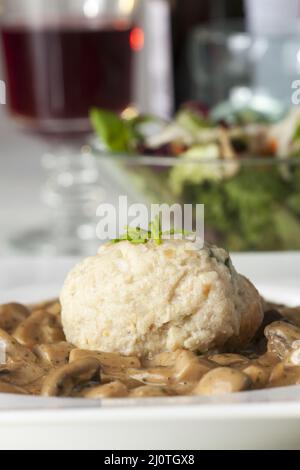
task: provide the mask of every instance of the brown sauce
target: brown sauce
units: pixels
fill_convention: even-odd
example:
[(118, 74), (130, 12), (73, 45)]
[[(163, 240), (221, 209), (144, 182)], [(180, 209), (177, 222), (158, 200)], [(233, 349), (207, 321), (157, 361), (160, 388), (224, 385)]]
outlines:
[(0, 305), (0, 393), (12, 393), (30, 395), (73, 397), (81, 397), (90, 399), (131, 397), (135, 398), (192, 395), (205, 396), (300, 384), (300, 308), (292, 309), (266, 303), (265, 322), (252, 343), (245, 351), (228, 351), (225, 346), (223, 351), (211, 351), (204, 355), (200, 355), (184, 350), (160, 354), (142, 359), (135, 357), (125, 357), (115, 353), (104, 353), (79, 350), (66, 342), (61, 323), (59, 301), (54, 301), (29, 307), (16, 304)]

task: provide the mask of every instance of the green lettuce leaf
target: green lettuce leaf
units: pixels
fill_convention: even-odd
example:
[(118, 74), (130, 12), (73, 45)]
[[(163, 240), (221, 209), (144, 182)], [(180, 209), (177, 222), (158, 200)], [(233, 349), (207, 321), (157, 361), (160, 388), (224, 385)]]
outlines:
[(135, 124), (134, 120), (127, 120), (123, 119), (116, 114), (112, 112), (100, 109), (93, 108), (90, 113), (90, 118), (96, 132), (107, 148), (109, 150), (113, 152), (121, 152), (130, 153), (134, 152), (138, 138), (138, 134), (135, 128)]

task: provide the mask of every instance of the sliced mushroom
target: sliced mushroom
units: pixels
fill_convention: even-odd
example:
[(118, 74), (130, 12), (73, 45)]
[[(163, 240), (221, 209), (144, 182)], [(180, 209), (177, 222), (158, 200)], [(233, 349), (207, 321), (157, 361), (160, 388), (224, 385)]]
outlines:
[(269, 380), (271, 372), (271, 370), (265, 367), (263, 367), (257, 364), (250, 364), (252, 365), (248, 365), (243, 369), (243, 373), (247, 375), (251, 380), (254, 388), (259, 389), (265, 387)]
[(282, 362), (278, 364), (273, 370), (270, 377), (269, 386), (272, 387), (280, 387), (292, 385), (296, 385), (300, 384), (300, 367), (295, 367), (287, 366)]
[(58, 301), (54, 301), (49, 305), (48, 305), (46, 310), (54, 315), (60, 316), (61, 314), (61, 305), (59, 301), (57, 300)]
[(18, 362), (12, 363), (5, 365), (0, 366), (0, 381), (13, 385), (24, 387), (44, 378), (47, 373), (48, 373), (49, 369), (45, 369), (34, 363), (30, 363), (22, 361)]
[(181, 353), (186, 351), (183, 349), (178, 349), (177, 351), (171, 352), (164, 352), (153, 356), (148, 358), (143, 361), (143, 365), (146, 367), (152, 368), (159, 367), (173, 367)]
[(213, 370), (209, 372), (201, 379), (199, 383), (194, 389), (192, 393), (194, 395), (208, 395), (206, 396), (215, 395), (220, 395), (248, 390), (252, 387), (252, 381), (247, 375), (240, 371), (231, 368), (225, 367), (220, 367)]
[(101, 381), (103, 384), (107, 384), (115, 381), (119, 381), (125, 384), (128, 389), (130, 390), (140, 386), (140, 381), (134, 379), (129, 376), (125, 370), (123, 371), (117, 370), (113, 370), (109, 373), (102, 372), (101, 375)]
[(269, 307), (269, 308), (264, 311), (264, 316), (263, 321), (254, 338), (254, 342), (256, 343), (260, 341), (266, 340), (265, 335), (265, 331), (266, 327), (275, 322), (282, 321), (284, 321), (284, 318), (277, 309)]
[(295, 342), (292, 350), (286, 357), (284, 361), (285, 366), (298, 367), (300, 366), (300, 344), (297, 342)]
[(295, 342), (300, 340), (300, 328), (290, 324), (283, 322), (275, 322), (267, 327), (265, 330), (265, 334), (268, 340), (268, 351), (274, 354), (280, 358), (280, 359), (284, 359), (290, 352), (293, 349), (293, 345)]
[(271, 369), (275, 367), (280, 361), (280, 359), (274, 354), (268, 352), (257, 358), (255, 362), (259, 365), (266, 368)]
[(141, 366), (140, 360), (137, 357), (133, 356), (126, 357), (116, 353), (106, 353), (90, 351), (77, 349), (73, 349), (70, 355), (70, 363), (83, 358), (88, 358), (88, 357), (97, 359), (101, 364), (105, 372), (116, 369), (117, 370), (123, 370), (129, 368), (140, 368)]
[(32, 312), (34, 312), (42, 310), (47, 311), (55, 315), (60, 315), (61, 313), (61, 305), (59, 300), (58, 299), (54, 299), (49, 301), (36, 304), (30, 306), (31, 313)]
[(19, 344), (13, 337), (8, 334), (3, 330), (0, 330), (0, 342), (2, 343), (6, 357), (6, 363), (18, 363), (23, 362), (28, 363), (36, 363), (37, 359), (35, 355), (26, 347)]
[(30, 311), (24, 306), (20, 304), (14, 303), (9, 303), (11, 304), (0, 305), (0, 328), (5, 331), (9, 334), (12, 334), (21, 322), (22, 322), (30, 315)]
[(85, 398), (91, 399), (112, 398), (122, 398), (128, 396), (128, 389), (123, 383), (119, 381), (115, 381), (108, 384), (96, 386), (82, 391), (81, 396)]
[(196, 382), (200, 380), (207, 372), (215, 367), (213, 363), (205, 359), (201, 359), (194, 354), (188, 351), (182, 351), (178, 356), (174, 366), (173, 377), (174, 381), (185, 382)]
[(214, 354), (216, 355), (209, 356), (209, 360), (219, 365), (220, 366), (233, 366), (233, 365), (249, 363), (249, 359), (244, 356), (236, 354)]
[(56, 368), (60, 367), (69, 363), (69, 357), (71, 352), (74, 348), (70, 343), (64, 342), (61, 342), (53, 344), (42, 344), (37, 346), (32, 350), (35, 354), (42, 362), (47, 364), (52, 367)]
[(168, 392), (172, 395), (182, 396), (186, 396), (191, 394), (197, 383), (198, 382), (173, 382), (175, 383), (170, 385), (172, 386), (167, 387)]
[(5, 383), (0, 381), (0, 393), (7, 394), (13, 394), (26, 395), (27, 393), (28, 392), (24, 389), (15, 385)]
[(167, 385), (172, 383), (173, 377), (173, 368), (161, 367), (160, 368), (146, 369), (128, 369), (127, 374), (130, 378), (148, 385), (152, 385), (156, 384), (161, 385)]
[(14, 334), (15, 339), (21, 344), (31, 348), (38, 344), (51, 344), (63, 341), (65, 341), (65, 338), (61, 324), (60, 319), (54, 315), (45, 311), (40, 310), (33, 313), (22, 323), (19, 325)]
[(49, 371), (46, 370), (37, 363), (37, 357), (27, 348), (21, 345), (12, 337), (2, 330), (0, 330), (0, 342), (5, 346), (6, 360), (5, 364), (0, 365), (0, 378), (3, 382), (19, 386), (25, 386), (34, 382), (42, 378)]
[(94, 379), (100, 381), (100, 370), (101, 366), (98, 360), (93, 358), (85, 358), (72, 363), (53, 371), (46, 377), (41, 394), (44, 396), (58, 396), (64, 397), (71, 396), (75, 388), (81, 384), (87, 383)]
[(159, 387), (147, 386), (142, 386), (134, 389), (130, 392), (129, 396), (133, 398), (141, 398), (160, 397), (165, 397), (171, 395), (164, 389)]
[(246, 390), (300, 384), (300, 310), (267, 304), (264, 323), (266, 338), (262, 335), (262, 327), (249, 348), (240, 354), (220, 354), (218, 350), (200, 357), (193, 353), (182, 349), (172, 352), (166, 352), (141, 360), (136, 357), (125, 357), (115, 353), (108, 353), (80, 350), (65, 342), (60, 320), (60, 302), (56, 300), (31, 307), (33, 314), (24, 306), (17, 304), (7, 304), (0, 307), (0, 350), (0, 392), (52, 396), (69, 396), (95, 399), (119, 397), (158, 397), (182, 395), (216, 395)]

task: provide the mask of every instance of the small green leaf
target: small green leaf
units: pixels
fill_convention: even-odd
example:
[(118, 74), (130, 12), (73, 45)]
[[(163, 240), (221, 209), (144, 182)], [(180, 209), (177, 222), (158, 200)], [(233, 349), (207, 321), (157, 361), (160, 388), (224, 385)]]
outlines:
[(124, 152), (126, 153), (134, 151), (134, 144), (137, 138), (134, 127), (130, 121), (123, 119), (116, 114), (112, 112), (100, 109), (93, 108), (90, 113), (90, 119), (97, 134), (111, 152)]
[(134, 239), (138, 239), (142, 238), (145, 239), (149, 238), (149, 233), (139, 227), (135, 228), (128, 226), (126, 227), (125, 228), (126, 232), (130, 238)]
[(160, 214), (156, 216), (154, 220), (150, 223), (149, 228), (151, 235), (151, 239), (156, 242), (159, 246), (162, 242), (162, 231), (161, 220), (161, 216)]

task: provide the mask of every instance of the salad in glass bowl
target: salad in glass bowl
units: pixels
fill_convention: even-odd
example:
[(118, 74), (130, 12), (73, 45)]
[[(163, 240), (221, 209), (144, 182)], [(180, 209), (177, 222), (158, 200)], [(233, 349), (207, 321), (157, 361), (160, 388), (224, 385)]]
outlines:
[(205, 204), (206, 236), (207, 241), (221, 245), (232, 251), (254, 251), (300, 250), (300, 109), (295, 108), (274, 122), (262, 112), (244, 109), (234, 113), (206, 113), (194, 104), (182, 108), (171, 122), (149, 116), (119, 116), (104, 110), (92, 109), (91, 117), (97, 136), (94, 152), (103, 159), (112, 161), (144, 196), (152, 203), (174, 203)]

